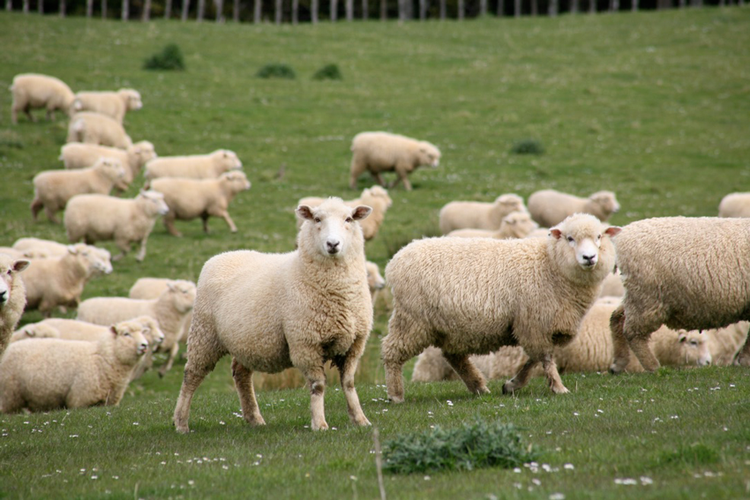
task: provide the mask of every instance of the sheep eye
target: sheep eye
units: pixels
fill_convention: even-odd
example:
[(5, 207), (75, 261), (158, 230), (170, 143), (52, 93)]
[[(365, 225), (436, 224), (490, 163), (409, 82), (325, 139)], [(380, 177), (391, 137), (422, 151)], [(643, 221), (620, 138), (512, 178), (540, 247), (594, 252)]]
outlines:
[(568, 235), (567, 240), (569, 243), (573, 243), (574, 242), (574, 238), (571, 236), (569, 236)]
[(318, 217), (315, 217), (314, 220), (315, 223), (320, 223), (321, 221), (322, 220)]
[(353, 222), (353, 219), (351, 217), (347, 217), (345, 220), (345, 222), (349, 223)]
[(130, 337), (131, 337), (131, 334), (129, 332), (125, 332), (124, 334), (123, 332), (123, 336)]
[(696, 346), (698, 345), (698, 342), (696, 340), (692, 340), (694, 341), (691, 341), (691, 345)]

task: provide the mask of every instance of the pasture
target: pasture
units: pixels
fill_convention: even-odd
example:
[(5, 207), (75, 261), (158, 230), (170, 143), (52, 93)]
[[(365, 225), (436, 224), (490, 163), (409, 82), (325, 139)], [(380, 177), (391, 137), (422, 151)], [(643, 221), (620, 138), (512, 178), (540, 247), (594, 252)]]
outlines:
[[(410, 176), (414, 191), (391, 190), (392, 204), (379, 235), (367, 245), (367, 256), (383, 268), (392, 254), (413, 238), (437, 234), (437, 210), (452, 199), (490, 201), (503, 192), (515, 192), (526, 198), (537, 189), (552, 188), (584, 196), (602, 189), (614, 190), (623, 209), (610, 222), (620, 225), (649, 216), (714, 216), (725, 193), (750, 190), (750, 10), (734, 7), (600, 15), (421, 23), (367, 22), (290, 26), (106, 21), (0, 12), (0, 88), (7, 89), (16, 73), (36, 72), (58, 76), (75, 91), (134, 87), (143, 95), (144, 109), (127, 115), (124, 126), (134, 140), (151, 140), (159, 155), (197, 154), (224, 148), (236, 151), (253, 186), (233, 200), (229, 210), (240, 231), (231, 234), (222, 220), (210, 219), (211, 235), (204, 235), (199, 221), (176, 223), (184, 238), (171, 237), (158, 221), (141, 264), (131, 254), (114, 265), (114, 274), (90, 281), (83, 296), (123, 295), (141, 275), (197, 280), (202, 264), (216, 253), (241, 248), (281, 253), (294, 249), (296, 200), (304, 196), (336, 195), (351, 200), (373, 181), (363, 176), (355, 193), (347, 188), (351, 137), (363, 130), (389, 130), (433, 142), (444, 153), (438, 169), (421, 168)], [(540, 378), (512, 397), (501, 396), (501, 381), (490, 382), (491, 396), (473, 397), (458, 382), (406, 386), (406, 404), (387, 403), (378, 345), (387, 331), (388, 310), (381, 304), (356, 383), (365, 412), (384, 440), (434, 425), (455, 426), (476, 416), (513, 422), (541, 452), (539, 472), (490, 469), (426, 476), (384, 476), (389, 498), (600, 498), (736, 498), (750, 496), (750, 390), (747, 370), (734, 367), (660, 371), (644, 375), (562, 375), (571, 395), (553, 397)], [(378, 498), (372, 431), (349, 425), (343, 395), (332, 382), (327, 391), (327, 418), (335, 430), (317, 434), (309, 430), (309, 397), (305, 389), (261, 390), (258, 401), (268, 426), (254, 429), (242, 423), (226, 358), (195, 393), (189, 436), (174, 433), (170, 419), (181, 381), (182, 361), (161, 380), (153, 370), (131, 386), (119, 407), (0, 417), (0, 497)], [(39, 171), (62, 167), (57, 158), (67, 133), (67, 119), (10, 122), (10, 92), (0, 90), (0, 246), (26, 235), (65, 241), (62, 226), (31, 220), (32, 178)], [(144, 59), (174, 42), (185, 54), (186, 72), (143, 71)], [(258, 79), (254, 74), (268, 63), (287, 63), (297, 72), (294, 80)], [(513, 155), (512, 144), (529, 138), (544, 144), (544, 155)], [(342, 69), (342, 81), (315, 81), (311, 75), (330, 62)], [(286, 378), (265, 379), (268, 387), (288, 385)], [(31, 310), (21, 322), (37, 322), (42, 316)], [(124, 196), (136, 195), (138, 180)]]

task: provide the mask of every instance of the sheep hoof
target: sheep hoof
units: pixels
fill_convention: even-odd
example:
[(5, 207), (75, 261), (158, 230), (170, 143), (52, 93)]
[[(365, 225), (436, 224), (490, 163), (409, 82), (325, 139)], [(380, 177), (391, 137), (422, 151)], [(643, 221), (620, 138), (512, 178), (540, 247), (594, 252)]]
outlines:
[(552, 392), (556, 394), (565, 394), (571, 392), (564, 386), (560, 385), (559, 387), (551, 387)]
[(324, 421), (320, 424), (316, 424), (314, 421), (312, 424), (312, 430), (317, 431), (324, 431), (329, 430), (329, 426), (328, 426), (327, 422)]
[(515, 387), (513, 384), (507, 383), (502, 386), (502, 393), (505, 395), (511, 394), (512, 395), (514, 393)]
[(400, 404), (404, 402), (404, 397), (402, 396), (389, 396), (388, 399), (389, 402)]
[(609, 373), (615, 375), (621, 374), (623, 370), (615, 363), (614, 363), (610, 366), (609, 371)]
[(480, 395), (489, 394), (492, 392), (485, 386), (480, 386), (482, 387), (479, 387), (474, 391), (476, 395)]

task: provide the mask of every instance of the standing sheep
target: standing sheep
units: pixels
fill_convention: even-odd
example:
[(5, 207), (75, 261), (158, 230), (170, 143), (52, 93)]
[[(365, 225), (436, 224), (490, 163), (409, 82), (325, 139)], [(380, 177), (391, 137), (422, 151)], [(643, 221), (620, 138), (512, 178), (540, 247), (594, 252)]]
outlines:
[(483, 378), (468, 358), (470, 354), (487, 354), (504, 345), (520, 345), (530, 358), (517, 375), (503, 386), (503, 393), (513, 392), (525, 386), (533, 368), (540, 362), (553, 393), (568, 393), (560, 379), (553, 357), (554, 348), (568, 343), (575, 337), (583, 317), (596, 299), (602, 281), (614, 266), (614, 248), (610, 240), (621, 230), (616, 227), (605, 228), (594, 216), (576, 213), (551, 230), (548, 239), (495, 240), (491, 239), (432, 238), (412, 242), (397, 253), (386, 267), (386, 278), (393, 291), (394, 305), (387, 336), (382, 341), (382, 357), (385, 367), (388, 396), (395, 402), (403, 402), (402, 366), (429, 345), (440, 347), (471, 393), (489, 393)]
[(64, 223), (69, 241), (76, 242), (82, 239), (91, 244), (97, 241), (114, 240), (121, 253), (113, 258), (114, 261), (121, 259), (130, 251), (131, 243), (140, 241), (140, 249), (136, 257), (137, 262), (145, 258), (147, 240), (158, 216), (169, 212), (162, 193), (142, 190), (135, 199), (124, 199), (98, 194), (77, 195), (68, 202), (64, 217)]
[(18, 274), (29, 266), (29, 261), (24, 259), (17, 259), (5, 254), (0, 254), (0, 356), (2, 355), (17, 324), (23, 314), (26, 303), (26, 294), (24, 284)]
[(127, 134), (121, 124), (108, 116), (92, 112), (81, 112), (74, 115), (71, 119), (68, 128), (68, 134), (66, 142), (77, 142), (115, 147), (125, 150), (134, 144), (131, 139)]
[(86, 111), (99, 113), (107, 116), (122, 124), (127, 111), (142, 109), (142, 102), (140, 93), (134, 89), (124, 88), (117, 91), (88, 91), (76, 92), (72, 106), (75, 113)]
[(68, 143), (61, 147), (61, 153), (59, 159), (64, 162), (65, 169), (73, 170), (91, 166), (100, 158), (111, 158), (119, 161), (125, 167), (125, 174), (122, 184), (118, 185), (118, 189), (126, 189), (139, 174), (146, 163), (157, 156), (153, 144), (148, 141), (140, 141), (125, 149), (75, 142)]
[(394, 171), (398, 176), (390, 187), (395, 187), (399, 182), (403, 182), (405, 189), (410, 192), (412, 188), (407, 175), (420, 166), (425, 165), (435, 167), (439, 165), (441, 154), (437, 147), (426, 141), (421, 141), (401, 135), (384, 132), (362, 132), (354, 137), (351, 145), (352, 157), (350, 169), (350, 188), (355, 190), (358, 177), (366, 171), (370, 172), (381, 187), (386, 185), (380, 173), (387, 171)]
[[(629, 345), (646, 371), (653, 371), (660, 365), (648, 346), (648, 338), (663, 324), (673, 329), (698, 330), (724, 327), (732, 323), (750, 319), (750, 219), (665, 217), (640, 220), (625, 226), (616, 241), (617, 265), (622, 274), (625, 291), (623, 302), (613, 313), (611, 319), (612, 336), (615, 342), (615, 359), (610, 369), (614, 373), (620, 373), (629, 360)], [(746, 342), (744, 349), (747, 355), (740, 354), (739, 363), (750, 366), (750, 343)]]
[(102, 194), (107, 195), (111, 192), (112, 188), (124, 178), (126, 172), (118, 160), (100, 158), (93, 166), (79, 170), (53, 170), (40, 172), (33, 178), (34, 190), (34, 198), (30, 206), (33, 219), (37, 221), (38, 212), (44, 209), (48, 219), (54, 223), (59, 223), (55, 213), (64, 209), (68, 201), (74, 196), (80, 194)]
[(298, 236), (298, 250), (284, 254), (267, 254), (251, 251), (237, 251), (220, 254), (208, 260), (201, 271), (195, 309), (188, 340), (188, 357), (183, 382), (174, 415), (177, 432), (187, 433), (190, 404), (195, 391), (220, 358), (228, 353), (233, 357), (232, 370), (245, 421), (253, 425), (263, 425), (251, 378), (253, 371), (276, 372), (294, 366), (304, 374), (311, 397), (312, 430), (329, 429), (324, 414), (325, 362), (330, 359), (339, 370), (351, 422), (360, 425), (370, 425), (361, 408), (354, 384), (354, 375), (372, 326), (373, 312), (367, 284), (363, 238), (359, 222), (370, 214), (370, 207), (348, 208), (340, 198), (331, 198), (315, 209), (304, 205), (297, 208), (297, 215), (306, 220)]
[(447, 236), (452, 237), (462, 237), (466, 238), (479, 237), (502, 239), (510, 239), (525, 238), (533, 231), (538, 228), (538, 224), (532, 220), (528, 212), (523, 212), (515, 211), (505, 216), (502, 220), (498, 230), (469, 229), (460, 229), (449, 232)]
[(209, 234), (208, 221), (210, 216), (223, 218), (233, 233), (238, 231), (228, 212), (228, 205), (236, 195), (243, 191), (250, 189), (251, 185), (243, 171), (224, 172), (218, 179), (192, 179), (167, 177), (156, 179), (150, 182), (150, 188), (163, 194), (169, 211), (163, 218), (165, 226), (169, 233), (178, 237), (183, 235), (174, 227), (174, 220), (191, 220), (199, 217), (203, 220), (204, 233)]
[(34, 108), (47, 108), (47, 119), (54, 120), (54, 110), (60, 110), (69, 115), (74, 96), (69, 86), (57, 78), (39, 74), (19, 74), (14, 77), (13, 82), (10, 88), (13, 98), (11, 110), (12, 123), (17, 125), (17, 115), (19, 111), (23, 111), (33, 123), (35, 120), (30, 110)]
[(162, 177), (174, 177), (198, 179), (205, 179), (216, 178), (228, 171), (242, 169), (242, 163), (233, 151), (221, 149), (209, 154), (182, 156), (159, 157), (148, 161), (145, 167), (145, 177), (150, 180)]
[[(129, 291), (128, 298), (135, 299), (150, 300), (157, 299), (164, 291), (168, 289), (170, 283), (174, 283), (175, 280), (160, 278), (143, 277), (137, 280)], [(182, 342), (186, 342), (188, 332), (192, 318), (192, 309), (186, 314), (179, 329), (179, 333), (177, 337), (177, 341)], [(163, 350), (169, 351), (174, 346), (165, 346)], [(194, 282), (188, 281), (192, 287), (196, 286)]]
[(750, 217), (750, 193), (744, 192), (739, 192), (726, 195), (721, 201), (719, 205), (719, 212), (718, 216), (728, 218), (732, 217), (736, 218), (743, 217)]
[(593, 215), (603, 222), (607, 221), (613, 213), (617, 212), (621, 208), (612, 191), (599, 191), (586, 198), (582, 198), (550, 189), (535, 192), (528, 198), (528, 209), (533, 219), (541, 225), (547, 227), (557, 224), (567, 217), (575, 213), (587, 213)]
[(116, 406), (122, 398), (129, 383), (131, 374), (138, 362), (148, 349), (148, 344), (142, 333), (144, 328), (141, 323), (133, 321), (120, 323), (111, 327), (111, 335), (97, 342), (70, 341), (52, 338), (32, 339), (11, 344), (0, 361), (0, 413), (13, 413), (24, 409), (34, 412), (49, 411), (61, 408), (80, 408), (98, 405)]
[(439, 213), (439, 225), (441, 233), (445, 235), (457, 229), (482, 229), (492, 231), (498, 230), (504, 217), (513, 212), (527, 212), (522, 198), (514, 193), (500, 195), (493, 203), (462, 201), (451, 202), (442, 207)]

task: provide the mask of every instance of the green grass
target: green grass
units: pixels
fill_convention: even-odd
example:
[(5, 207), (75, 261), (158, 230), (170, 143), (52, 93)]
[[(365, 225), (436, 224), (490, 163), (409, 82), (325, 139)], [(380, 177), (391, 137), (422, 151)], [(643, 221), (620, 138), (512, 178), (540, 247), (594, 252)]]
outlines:
[[(280, 253), (294, 248), (294, 206), (300, 197), (314, 195), (356, 196), (347, 188), (350, 138), (363, 130), (389, 130), (428, 140), (442, 148), (441, 167), (412, 173), (413, 193), (396, 189), (380, 235), (367, 246), (368, 257), (383, 266), (394, 251), (414, 237), (436, 233), (438, 208), (455, 199), (490, 201), (505, 191), (527, 196), (537, 189), (552, 188), (583, 195), (606, 188), (616, 192), (623, 209), (611, 219), (616, 225), (655, 215), (715, 215), (721, 197), (750, 185), (750, 10), (726, 8), (592, 16), (415, 23), (375, 22), (286, 26), (164, 22), (128, 23), (0, 12), (0, 87), (8, 88), (14, 74), (33, 71), (59, 76), (76, 91), (135, 87), (143, 95), (144, 109), (127, 115), (126, 128), (134, 140), (150, 139), (160, 155), (193, 154), (226, 147), (237, 152), (254, 187), (234, 200), (229, 209), (240, 231), (232, 235), (221, 220), (211, 219), (212, 235), (203, 235), (199, 221), (176, 223), (184, 238), (172, 238), (159, 223), (150, 237), (146, 262), (136, 263), (132, 255), (115, 264), (114, 274), (90, 282), (83, 296), (123, 295), (141, 275), (196, 279), (205, 260), (219, 252), (243, 247)], [(560, 492), (567, 498), (736, 498), (750, 496), (750, 436), (746, 423), (750, 402), (746, 369), (714, 368), (631, 376), (564, 375), (571, 395), (554, 398), (539, 378), (515, 397), (501, 397), (501, 381), (491, 382), (492, 396), (474, 398), (458, 383), (407, 386), (405, 405), (386, 404), (378, 340), (387, 333), (387, 310), (380, 308), (357, 382), (364, 410), (386, 441), (405, 431), (423, 432), (435, 423), (448, 430), (478, 417), (514, 423), (541, 453), (539, 473), (486, 469), (469, 472), (385, 477), (389, 497), (545, 498)], [(225, 358), (195, 394), (190, 436), (176, 435), (170, 421), (181, 379), (181, 363), (162, 380), (151, 372), (131, 386), (120, 407), (0, 417), (0, 497), (128, 497), (377, 498), (371, 430), (349, 425), (342, 393), (330, 386), (327, 397), (328, 423), (339, 430), (316, 434), (309, 430), (309, 398), (303, 389), (259, 393), (266, 428), (249, 428), (233, 415), (239, 407)], [(0, 247), (29, 234), (64, 241), (64, 229), (45, 221), (33, 224), (29, 210), (35, 173), (62, 166), (57, 157), (66, 135), (66, 120), (10, 123), (10, 92), (0, 91)], [(170, 42), (180, 46), (187, 66), (184, 72), (143, 71), (143, 60)], [(259, 79), (254, 75), (270, 61), (282, 61), (296, 69), (297, 80)], [(334, 62), (347, 77), (340, 81), (312, 81), (315, 70)], [(515, 155), (513, 144), (531, 138), (544, 145), (544, 155)], [(22, 321), (38, 321), (39, 314), (31, 310)], [(637, 480), (634, 486), (614, 483), (629, 478)], [(363, 176), (359, 190), (373, 183)], [(544, 472), (543, 462), (559, 472)]]

